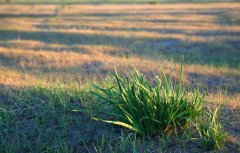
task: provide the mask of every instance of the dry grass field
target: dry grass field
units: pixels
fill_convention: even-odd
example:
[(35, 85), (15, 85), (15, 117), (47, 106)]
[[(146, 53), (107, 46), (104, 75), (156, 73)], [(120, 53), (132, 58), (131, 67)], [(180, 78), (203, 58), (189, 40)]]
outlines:
[[(222, 120), (229, 136), (224, 152), (238, 152), (240, 136), (240, 57), (240, 3), (217, 3), (197, 4), (100, 4), (98, 5), (90, 4), (66, 5), (48, 4), (0, 4), (0, 98), (1, 110), (10, 104), (15, 109), (21, 108), (19, 103), (15, 106), (11, 104), (9, 95), (25, 89), (30, 89), (38, 84), (42, 84), (50, 88), (56, 84), (84, 88), (90, 85), (92, 81), (100, 82), (113, 73), (115, 66), (120, 73), (125, 73), (128, 68), (134, 66), (147, 76), (150, 80), (157, 75), (161, 75), (160, 66), (164, 68), (168, 76), (177, 81), (182, 56), (184, 56), (184, 84), (192, 87), (197, 86), (206, 93), (209, 103), (225, 103), (226, 107), (223, 111)], [(34, 131), (36, 127), (34, 117), (30, 118), (24, 117), (20, 119), (14, 116), (14, 126), (5, 127), (0, 137), (0, 143), (8, 142), (10, 152), (16, 145), (18, 151), (36, 152), (35, 148), (46, 150), (47, 146), (58, 146), (55, 141), (60, 140), (62, 148), (59, 152), (65, 149), (69, 151), (78, 149), (92, 152), (100, 149), (99, 141), (103, 142), (101, 134), (111, 129), (104, 124), (92, 122), (90, 118), (77, 114), (83, 122), (74, 124), (75, 119), (73, 115), (67, 119), (67, 128), (58, 127), (56, 123), (48, 123), (56, 126), (43, 125), (47, 127)], [(192, 148), (197, 152), (198, 147), (187, 147), (186, 143), (178, 145), (173, 144), (167, 152), (175, 151), (190, 152)], [(21, 129), (22, 126), (32, 130), (27, 131), (23, 136), (17, 136), (10, 133), (13, 127)], [(18, 141), (29, 142), (19, 146), (18, 142), (9, 141), (14, 137), (24, 137)], [(28, 110), (36, 109), (38, 104), (20, 105)], [(106, 137), (108, 145), (117, 141)], [(149, 150), (153, 152), (156, 147), (156, 143)], [(51, 147), (49, 152), (57, 152), (58, 148), (53, 151)], [(137, 145), (143, 140), (135, 140)], [(48, 137), (57, 137), (50, 141)], [(122, 134), (118, 130), (116, 135)], [(41, 133), (48, 133), (48, 136)], [(35, 99), (32, 95), (30, 99)], [(53, 133), (50, 129), (55, 129)], [(124, 141), (128, 142), (128, 137)]]

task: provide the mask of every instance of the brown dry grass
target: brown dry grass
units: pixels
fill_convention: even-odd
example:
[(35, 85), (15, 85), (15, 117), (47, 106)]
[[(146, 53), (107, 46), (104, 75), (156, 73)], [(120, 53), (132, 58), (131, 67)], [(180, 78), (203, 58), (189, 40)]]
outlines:
[[(184, 81), (186, 85), (193, 86), (198, 86), (206, 91), (209, 102), (218, 103), (223, 103), (227, 102), (226, 105), (231, 107), (232, 115), (225, 124), (232, 124), (229, 127), (237, 129), (240, 104), (240, 30), (240, 3), (211, 3), (209, 4), (162, 4), (150, 5), (144, 4), (116, 5), (112, 4), (92, 5), (88, 4), (78, 5), (67, 5), (63, 7), (60, 5), (0, 5), (0, 91), (7, 91), (15, 88), (30, 87), (36, 84), (41, 83), (50, 85), (58, 82), (69, 85), (78, 84), (84, 85), (92, 81), (100, 81), (113, 72), (115, 67), (122, 73), (126, 73), (127, 68), (134, 66), (147, 75), (149, 79), (161, 74), (160, 67), (161, 65), (173, 79), (177, 79), (182, 55), (185, 55), (184, 75), (185, 73)], [(237, 137), (232, 139), (239, 139), (239, 133), (236, 133)]]
[[(159, 65), (169, 69), (171, 62), (164, 58), (171, 50), (171, 45), (174, 49), (174, 43), (179, 43), (174, 50), (174, 54), (180, 56), (189, 52), (203, 52), (210, 49), (214, 51), (214, 56), (218, 56), (218, 51), (224, 57), (230, 47), (232, 56), (236, 55), (238, 48), (237, 44), (240, 37), (239, 13), (240, 7), (240, 3), (215, 3), (213, 4), (165, 4), (149, 5), (145, 4), (117, 5), (68, 5), (63, 8), (59, 5), (1, 5), (0, 14), (1, 18), (0, 23), (1, 36), (0, 40), (1, 78), (1, 84), (6, 84), (14, 86), (17, 84), (27, 84), (38, 81), (45, 82), (50, 82), (58, 80), (63, 81), (65, 77), (68, 83), (75, 82), (80, 82), (84, 83), (84, 81), (98, 78), (99, 73), (111, 72), (114, 66), (122, 68), (127, 65), (134, 65), (142, 71), (146, 73), (154, 72), (159, 73)], [(203, 60), (188, 62), (185, 66), (185, 72), (187, 75), (185, 81), (190, 84), (197, 83), (206, 88), (212, 89), (217, 86), (224, 86), (223, 90), (229, 88), (230, 92), (238, 95), (239, 91), (239, 79), (240, 73), (239, 69), (235, 67), (231, 68), (233, 64), (239, 64), (239, 59), (235, 58), (235, 62), (229, 67), (221, 67), (206, 63), (203, 65), (198, 63), (204, 63), (204, 58), (210, 55), (206, 51), (206, 55), (199, 55)], [(174, 78), (177, 74), (177, 67), (170, 73)], [(207, 47), (197, 48), (192, 46), (200, 44)], [(231, 59), (226, 58), (227, 64), (231, 63)], [(205, 45), (210, 42), (214, 45)], [(95, 68), (99, 70), (96, 74)], [(182, 46), (182, 51), (178, 52)]]

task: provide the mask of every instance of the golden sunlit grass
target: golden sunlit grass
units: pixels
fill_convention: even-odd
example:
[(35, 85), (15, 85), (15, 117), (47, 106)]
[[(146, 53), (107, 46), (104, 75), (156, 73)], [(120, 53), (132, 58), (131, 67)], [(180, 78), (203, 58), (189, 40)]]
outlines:
[[(113, 4), (92, 5), (88, 4), (76, 5), (42, 5), (0, 5), (0, 91), (8, 91), (24, 88), (29, 91), (30, 100), (31, 93), (36, 91), (30, 89), (37, 84), (44, 84), (44, 88), (37, 89), (38, 97), (42, 98), (41, 105), (45, 102), (42, 92), (57, 94), (59, 92), (46, 89), (57, 84), (68, 86), (76, 85), (87, 88), (91, 82), (101, 82), (114, 72), (115, 66), (121, 74), (126, 74), (129, 67), (133, 66), (143, 72), (151, 82), (157, 74), (161, 76), (160, 66), (164, 68), (167, 75), (176, 81), (178, 80), (181, 57), (185, 55), (184, 74), (183, 82), (188, 86), (197, 86), (204, 91), (209, 103), (225, 104), (230, 110), (231, 123), (226, 121), (229, 126), (231, 134), (235, 135), (234, 139), (240, 139), (237, 126), (239, 122), (237, 118), (240, 106), (240, 87), (240, 45), (240, 3), (212, 3), (208, 4), (157, 4), (153, 5), (141, 4), (123, 4), (119, 5)], [(0, 103), (7, 101), (4, 95), (0, 95)], [(93, 123), (86, 122), (86, 128)], [(25, 101), (24, 96), (17, 100)], [(89, 107), (88, 113), (94, 113)], [(86, 100), (92, 102), (90, 98)], [(96, 140), (88, 140), (92, 142)]]

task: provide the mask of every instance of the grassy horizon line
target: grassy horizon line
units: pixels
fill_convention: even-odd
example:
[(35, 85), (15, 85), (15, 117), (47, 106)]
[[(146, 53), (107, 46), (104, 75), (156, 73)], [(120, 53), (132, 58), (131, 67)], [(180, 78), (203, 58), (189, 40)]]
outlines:
[(165, 4), (174, 3), (213, 3), (232, 2), (240, 2), (240, 0), (40, 0), (8, 0), (8, 3), (7, 0), (0, 0), (0, 4), (109, 4), (121, 4), (128, 3), (137, 4), (135, 3), (144, 4), (156, 4), (167, 3)]

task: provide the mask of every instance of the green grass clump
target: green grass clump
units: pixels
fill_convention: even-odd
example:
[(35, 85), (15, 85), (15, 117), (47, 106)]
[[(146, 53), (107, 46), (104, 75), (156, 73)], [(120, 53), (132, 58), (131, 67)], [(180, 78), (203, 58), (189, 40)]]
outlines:
[(207, 110), (207, 114), (204, 119), (203, 116), (197, 128), (200, 136), (200, 143), (203, 149), (208, 151), (209, 150), (220, 150), (223, 146), (227, 138), (227, 136), (225, 132), (223, 127), (219, 121), (219, 107), (213, 111), (210, 110), (210, 108), (208, 112)]
[(202, 110), (202, 106), (204, 102), (203, 97), (197, 90), (187, 91), (182, 85), (182, 68), (181, 66), (180, 79), (180, 83), (173, 85), (167, 77), (163, 70), (164, 78), (163, 83), (160, 79), (156, 78), (153, 86), (141, 73), (136, 70), (128, 77), (120, 77), (116, 70), (114, 77), (116, 83), (113, 87), (107, 88), (95, 85), (95, 87), (99, 92), (94, 91), (100, 98), (107, 102), (108, 105), (112, 106), (117, 111), (107, 113), (115, 117), (117, 121), (109, 120), (96, 119), (98, 120), (123, 126), (135, 131), (140, 134), (144, 136), (151, 136), (159, 134), (165, 134), (173, 132), (176, 133), (179, 129), (183, 129), (186, 127), (201, 114)]

